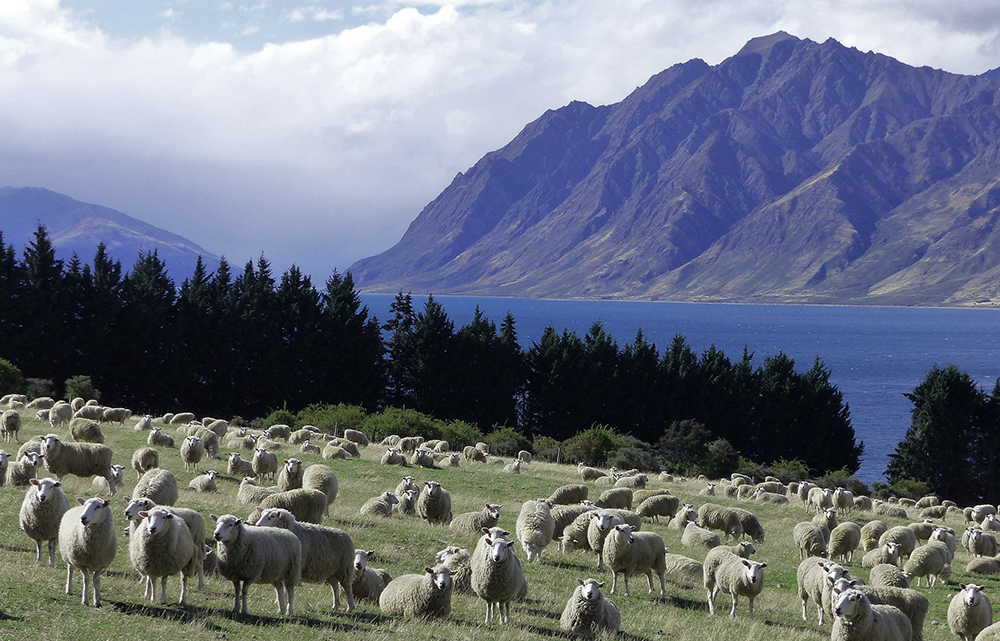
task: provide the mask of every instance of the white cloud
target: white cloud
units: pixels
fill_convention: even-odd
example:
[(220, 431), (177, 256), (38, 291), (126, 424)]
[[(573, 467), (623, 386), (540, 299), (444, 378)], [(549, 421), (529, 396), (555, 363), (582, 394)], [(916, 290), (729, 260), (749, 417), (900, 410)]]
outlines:
[[(599, 104), (617, 102), (659, 70), (697, 56), (713, 64), (736, 52), (747, 39), (781, 29), (820, 41), (832, 36), (845, 44), (892, 55), (907, 63), (976, 74), (996, 65), (1000, 19), (989, 9), (993, 0), (970, 0), (969, 8), (943, 11), (935, 0), (785, 0), (784, 4), (765, 0), (485, 0), (390, 2), (360, 8), (371, 22), (342, 30), (334, 17), (324, 17), (333, 32), (322, 38), (267, 46), (247, 54), (224, 42), (195, 44), (168, 32), (133, 43), (114, 41), (53, 0), (0, 2), (0, 147), (9, 161), (0, 167), (0, 184), (43, 186), (120, 210), (188, 237), (239, 262), (266, 252), (279, 270), (295, 261), (319, 277), (392, 245), (424, 205), (487, 151), (500, 147), (545, 110), (577, 99)], [(304, 5), (302, 19), (319, 19), (321, 7)], [(238, 6), (245, 11), (267, 6), (260, 3)]]

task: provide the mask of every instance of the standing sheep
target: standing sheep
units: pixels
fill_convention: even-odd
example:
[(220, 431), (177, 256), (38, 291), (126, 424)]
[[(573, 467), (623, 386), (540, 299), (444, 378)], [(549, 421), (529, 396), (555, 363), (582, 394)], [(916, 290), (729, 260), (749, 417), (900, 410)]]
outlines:
[(280, 528), (292, 532), (300, 541), (302, 548), (302, 582), (324, 583), (332, 587), (333, 610), (339, 609), (338, 585), (343, 589), (347, 602), (347, 612), (351, 613), (354, 608), (353, 586), (355, 578), (355, 546), (350, 536), (342, 530), (335, 528), (298, 522), (292, 513), (283, 509), (268, 509), (263, 511), (256, 525), (260, 526)]
[(325, 494), (327, 499), (327, 505), (324, 515), (329, 517), (329, 508), (334, 502), (337, 497), (339, 489), (338, 480), (333, 470), (329, 466), (322, 464), (314, 464), (307, 467), (303, 474), (303, 481), (302, 488), (319, 490)]
[(106, 441), (98, 422), (83, 418), (73, 418), (70, 424), (70, 431), (72, 439), (77, 442), (96, 443), (102, 444)]
[(232, 515), (210, 516), (217, 523), (213, 535), (218, 544), (219, 573), (233, 583), (235, 598), (233, 615), (242, 614), (247, 615), (247, 595), (250, 583), (270, 583), (275, 589), (280, 614), (290, 616), (294, 614), (294, 587), (301, 582), (302, 547), (297, 537), (291, 532), (277, 528), (265, 528), (245, 525), (242, 519)]
[(4, 411), (0, 418), (0, 436), (2, 436), (4, 442), (8, 442), (12, 439), (18, 441), (17, 435), (21, 428), (21, 417), (18, 411), (13, 409), (9, 409)]
[(793, 539), (800, 552), (800, 561), (809, 556), (827, 557), (827, 547), (826, 538), (823, 531), (825, 527), (813, 522), (810, 521), (806, 522), (800, 522), (795, 525), (793, 529)]
[(589, 487), (585, 485), (573, 484), (568, 485), (564, 485), (558, 488), (549, 496), (549, 500), (555, 505), (567, 505), (580, 503), (588, 498), (589, 491)]
[[(188, 528), (192, 540), (195, 544), (199, 565), (198, 571), (199, 589), (204, 588), (204, 570), (203, 563), (205, 555), (204, 547), (205, 533), (205, 523), (201, 513), (193, 509), (176, 507), (172, 506), (168, 507), (160, 506), (182, 519)], [(159, 506), (152, 500), (145, 497), (125, 497), (127, 505), (123, 515), (130, 522), (126, 532), (133, 532), (138, 528), (142, 521), (141, 513), (149, 511)], [(152, 586), (147, 585), (147, 590)]]
[(138, 514), (144, 520), (129, 534), (129, 554), (132, 565), (138, 572), (146, 577), (147, 595), (155, 604), (157, 591), (156, 579), (161, 579), (160, 603), (166, 603), (166, 583), (169, 576), (180, 573), (181, 587), (179, 603), (185, 603), (187, 590), (187, 578), (197, 575), (202, 563), (203, 551), (203, 541), (195, 542), (184, 520), (165, 508), (158, 507)]
[(486, 624), (497, 617), (501, 623), (509, 623), (510, 602), (526, 594), (527, 586), (520, 563), (513, 550), (514, 542), (506, 538), (499, 529), (494, 529), (480, 538), (474, 551), (470, 564), (472, 569), (471, 586), (476, 595), (487, 603)]
[(886, 531), (879, 539), (879, 546), (889, 542), (898, 544), (900, 558), (908, 558), (917, 546), (917, 541), (916, 532), (907, 526), (895, 526)]
[(627, 509), (631, 509), (633, 502), (633, 491), (629, 488), (614, 488), (604, 491), (595, 503), (596, 506), (602, 508)]
[(425, 567), (425, 574), (409, 574), (400, 576), (388, 584), (379, 596), (379, 606), (382, 611), (391, 615), (427, 619), (448, 617), (451, 612), (451, 598), (453, 590), (453, 583), (450, 569), (441, 565), (434, 567)]
[(497, 526), (499, 521), (500, 511), (502, 504), (492, 504), (486, 503), (482, 510), (460, 514), (454, 517), (449, 526), (452, 530), (474, 534), (482, 533), (483, 528), (491, 528)]
[(852, 562), (854, 553), (861, 545), (861, 527), (856, 523), (850, 521), (839, 524), (832, 530), (829, 543), (829, 555), (831, 559), (840, 557), (847, 563)]
[(83, 588), (82, 605), (89, 605), (90, 592), (92, 584), (94, 607), (100, 607), (100, 575), (113, 562), (117, 548), (117, 538), (109, 501), (97, 498), (93, 498), (86, 500), (78, 499), (80, 506), (71, 508), (63, 514), (59, 528), (59, 543), (60, 553), (67, 565), (66, 594), (72, 594), (72, 576), (74, 567), (83, 574)]
[(630, 525), (625, 524), (614, 527), (605, 540), (603, 550), (604, 560), (612, 572), (613, 579), (611, 593), (615, 593), (618, 574), (624, 573), (625, 595), (629, 597), (629, 575), (638, 572), (646, 574), (649, 585), (649, 592), (652, 593), (654, 588), (653, 575), (654, 570), (660, 578), (660, 596), (665, 596), (665, 546), (662, 538), (657, 534), (649, 532), (633, 532)]
[(61, 489), (61, 483), (55, 479), (44, 478), (40, 480), (32, 479), (20, 509), (20, 529), (36, 543), (36, 560), (39, 565), (43, 565), (42, 542), (47, 542), (50, 567), (54, 567), (55, 551), (59, 535), (59, 528), (62, 517), (69, 508), (68, 500)]
[(132, 468), (137, 472), (137, 480), (141, 478), (142, 474), (152, 469), (159, 467), (159, 458), (158, 451), (151, 447), (144, 447), (136, 450), (133, 455), (132, 460)]
[(50, 409), (48, 420), (50, 425), (53, 430), (64, 425), (68, 425), (71, 421), (74, 410), (72, 409), (71, 405), (61, 400)]
[(4, 450), (0, 449), (0, 487), (3, 487), (6, 481), (7, 473), (9, 465), (9, 454)]
[(45, 460), (46, 468), (60, 480), (67, 474), (72, 474), (80, 477), (103, 476), (108, 482), (111, 487), (111, 495), (115, 493), (111, 468), (112, 449), (102, 444), (78, 443), (63, 443), (56, 434), (47, 434), (42, 444), (42, 454)]
[[(107, 479), (98, 476), (93, 478), (92, 485), (93, 489), (96, 494), (101, 496), (113, 494)], [(124, 486), (124, 467), (116, 464), (111, 466), (112, 480), (116, 491)]]
[(270, 508), (282, 508), (292, 513), (299, 522), (318, 524), (322, 522), (327, 506), (327, 497), (322, 491), (312, 489), (300, 488), (292, 490), (270, 494), (262, 499), (258, 507), (260, 511)]
[(148, 498), (154, 501), (157, 505), (166, 506), (173, 506), (178, 500), (178, 488), (175, 476), (169, 470), (161, 468), (154, 468), (143, 475), (135, 487), (132, 494), (132, 498)]
[(821, 561), (814, 557), (809, 557), (801, 561), (797, 571), (797, 579), (798, 595), (802, 602), (802, 621), (808, 621), (807, 604), (810, 599), (816, 604), (818, 613), (818, 625), (824, 626), (824, 617), (831, 602), (831, 591), (833, 582), (847, 575), (847, 571), (840, 564), (826, 561)]
[(873, 568), (876, 565), (884, 563), (899, 566), (899, 546), (895, 543), (887, 543), (874, 550), (870, 551), (865, 554), (862, 560), (862, 566), (867, 569)]
[(710, 503), (705, 503), (698, 510), (698, 520), (701, 526), (707, 529), (722, 530), (725, 539), (731, 536), (734, 540), (740, 539), (743, 534), (742, 523), (737, 512), (732, 508)]
[(370, 442), (367, 436), (363, 432), (352, 429), (344, 429), (343, 438), (358, 445), (360, 447), (367, 447)]
[(515, 531), (517, 539), (520, 543), (526, 555), (527, 561), (531, 563), (538, 559), (543, 550), (552, 541), (554, 536), (555, 524), (551, 514), (551, 508), (546, 501), (538, 500), (529, 500), (522, 504), (516, 523)]
[(617, 633), (620, 627), (620, 615), (616, 606), (611, 602), (605, 599), (600, 589), (605, 583), (589, 578), (585, 580), (578, 578), (578, 585), (565, 606), (560, 618), (560, 628), (568, 632), (581, 635), (608, 634), (613, 635)]
[(724, 592), (731, 595), (732, 603), (730, 618), (735, 618), (739, 596), (746, 596), (749, 601), (749, 619), (754, 620), (753, 604), (755, 599), (763, 589), (765, 577), (764, 570), (768, 564), (749, 561), (730, 553), (724, 556), (711, 577), (706, 576), (705, 585), (709, 591), (708, 602), (710, 614), (715, 614), (715, 599), (719, 592)]
[(981, 631), (992, 624), (993, 613), (990, 600), (983, 592), (984, 586), (969, 584), (960, 584), (962, 590), (951, 599), (947, 613), (947, 619), (950, 630), (963, 641), (973, 641)]
[(649, 518), (658, 523), (661, 516), (666, 517), (668, 526), (680, 507), (680, 500), (677, 496), (663, 495), (658, 495), (649, 498), (640, 503), (636, 509), (637, 514), (641, 517)]
[(878, 520), (873, 520), (862, 526), (862, 545), (865, 552), (873, 550), (879, 547), (878, 541), (882, 534), (888, 530), (888, 526), (884, 521)]
[(950, 578), (952, 555), (945, 544), (937, 541), (933, 541), (917, 548), (906, 562), (903, 569), (912, 576), (917, 578), (917, 587), (919, 587), (921, 577), (925, 577), (926, 586), (933, 588), (939, 579), (945, 582)]
[(188, 436), (183, 441), (180, 449), (181, 457), (185, 465), (185, 471), (197, 473), (199, 464), (205, 453), (203, 441), (198, 436)]
[(452, 519), (451, 494), (435, 481), (429, 481), (425, 483), (417, 502), (417, 510), (421, 518), (425, 520), (430, 524), (449, 524)]
[(277, 456), (273, 453), (262, 447), (257, 447), (252, 461), (252, 467), (259, 483), (269, 477), (273, 482), (277, 471)]
[(302, 487), (302, 483), (304, 471), (302, 461), (296, 458), (291, 458), (283, 461), (281, 471), (278, 476), (277, 485), (279, 491), (287, 491), (293, 489), (297, 489)]
[(913, 627), (909, 619), (897, 607), (886, 605), (872, 605), (867, 596), (861, 591), (854, 589), (848, 589), (839, 595), (833, 608), (835, 617), (830, 641), (868, 641), (876, 639), (880, 641), (906, 641), (912, 638)]

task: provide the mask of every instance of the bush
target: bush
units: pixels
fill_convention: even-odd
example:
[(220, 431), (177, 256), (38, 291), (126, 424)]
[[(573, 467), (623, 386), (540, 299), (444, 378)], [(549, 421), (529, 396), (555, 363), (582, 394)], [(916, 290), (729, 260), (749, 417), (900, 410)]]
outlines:
[(697, 472), (715, 479), (729, 477), (737, 468), (741, 459), (739, 453), (726, 438), (718, 438), (708, 445), (708, 454), (703, 468)]
[(11, 393), (23, 393), (25, 382), (22, 372), (12, 363), (6, 359), (0, 358), (0, 395), (5, 395)]
[(787, 484), (791, 482), (800, 482), (811, 477), (810, 472), (808, 467), (805, 462), (799, 459), (789, 461), (783, 458), (770, 463), (771, 474), (780, 479), (782, 483)]
[(411, 409), (389, 407), (379, 414), (368, 415), (364, 423), (364, 431), (372, 441), (378, 442), (393, 433), (402, 437), (411, 436), (422, 436), (426, 439), (441, 438), (439, 424), (431, 417)]
[(931, 493), (931, 489), (928, 483), (909, 479), (903, 479), (889, 486), (889, 495), (917, 500), (926, 495)]
[(661, 459), (650, 448), (632, 447), (622, 447), (613, 453), (608, 459), (607, 464), (620, 470), (637, 469), (641, 471), (650, 473), (657, 472), (663, 467)]
[[(871, 492), (868, 487), (854, 476), (850, 471), (845, 468), (840, 470), (829, 472), (823, 476), (816, 479), (815, 482), (818, 486), (831, 489), (838, 487), (842, 487), (856, 495), (867, 495)], [(913, 498), (920, 498), (921, 494)]]
[(548, 436), (536, 436), (533, 441), (531, 449), (535, 458), (545, 461), (552, 462), (556, 462), (560, 457), (561, 443), (557, 440)]
[(347, 405), (342, 403), (337, 405), (323, 404), (311, 404), (297, 413), (297, 425), (313, 425), (327, 433), (332, 435), (336, 429), (338, 434), (343, 434), (344, 429), (351, 429), (363, 431), (367, 415), (363, 407), (353, 405)]
[(64, 398), (68, 401), (78, 397), (88, 400), (92, 399), (96, 400), (100, 399), (101, 393), (94, 385), (90, 376), (84, 375), (77, 375), (70, 378), (65, 381), (65, 393)]
[(703, 468), (708, 458), (708, 445), (712, 437), (711, 432), (701, 423), (690, 419), (671, 423), (664, 431), (657, 443), (657, 448), (667, 469), (681, 474), (693, 474), (700, 473), (695, 471)]
[(598, 466), (604, 466), (611, 454), (623, 445), (622, 438), (613, 428), (602, 425), (595, 425), (565, 441), (565, 457), (564, 462), (583, 462), (587, 465)]
[(504, 456), (515, 457), (520, 450), (528, 450), (532, 447), (529, 440), (519, 432), (513, 428), (508, 426), (504, 426), (496, 429), (484, 438), (485, 442), (490, 446), (490, 452), (498, 456)]
[(262, 425), (265, 428), (279, 424), (288, 425), (294, 429), (297, 426), (295, 414), (285, 408), (272, 411), (269, 415), (264, 418)]
[(465, 446), (472, 445), (483, 439), (483, 435), (476, 425), (458, 420), (439, 424), (439, 436), (431, 438), (440, 438), (447, 441), (452, 451), (458, 451)]
[(56, 395), (54, 383), (51, 379), (35, 378), (28, 378), (25, 382), (25, 394), (31, 399), (42, 397), (52, 397)]

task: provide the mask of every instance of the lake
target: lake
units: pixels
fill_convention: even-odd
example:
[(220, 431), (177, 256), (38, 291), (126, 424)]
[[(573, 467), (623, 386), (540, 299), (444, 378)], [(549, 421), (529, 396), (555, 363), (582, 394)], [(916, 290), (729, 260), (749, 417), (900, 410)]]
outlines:
[[(699, 354), (713, 344), (735, 360), (747, 346), (759, 364), (764, 357), (781, 351), (795, 359), (798, 371), (807, 371), (817, 356), (830, 368), (832, 381), (840, 388), (851, 411), (853, 425), (866, 450), (858, 477), (866, 483), (882, 480), (888, 457), (909, 428), (911, 403), (902, 395), (912, 391), (935, 364), (943, 366), (953, 363), (969, 373), (989, 393), (994, 385), (1000, 351), (1000, 311), (983, 309), (765, 305), (623, 301), (593, 301), (435, 296), (458, 327), (470, 322), (477, 304), (498, 325), (508, 311), (514, 315), (521, 347), (528, 349), (548, 324), (584, 335), (593, 321), (600, 321), (621, 345), (632, 341), (639, 329), (662, 351), (679, 332)], [(382, 322), (388, 318), (392, 294), (362, 294), (361, 299)], [(426, 297), (414, 296), (415, 309), (421, 310)]]

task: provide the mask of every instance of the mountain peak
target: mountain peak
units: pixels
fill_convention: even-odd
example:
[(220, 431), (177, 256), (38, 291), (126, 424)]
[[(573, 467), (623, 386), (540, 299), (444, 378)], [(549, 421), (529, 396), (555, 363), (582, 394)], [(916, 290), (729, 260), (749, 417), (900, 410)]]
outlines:
[(764, 54), (775, 45), (781, 42), (788, 41), (800, 42), (800, 39), (782, 30), (780, 30), (769, 35), (752, 38), (744, 45), (736, 55), (739, 56), (750, 54)]

